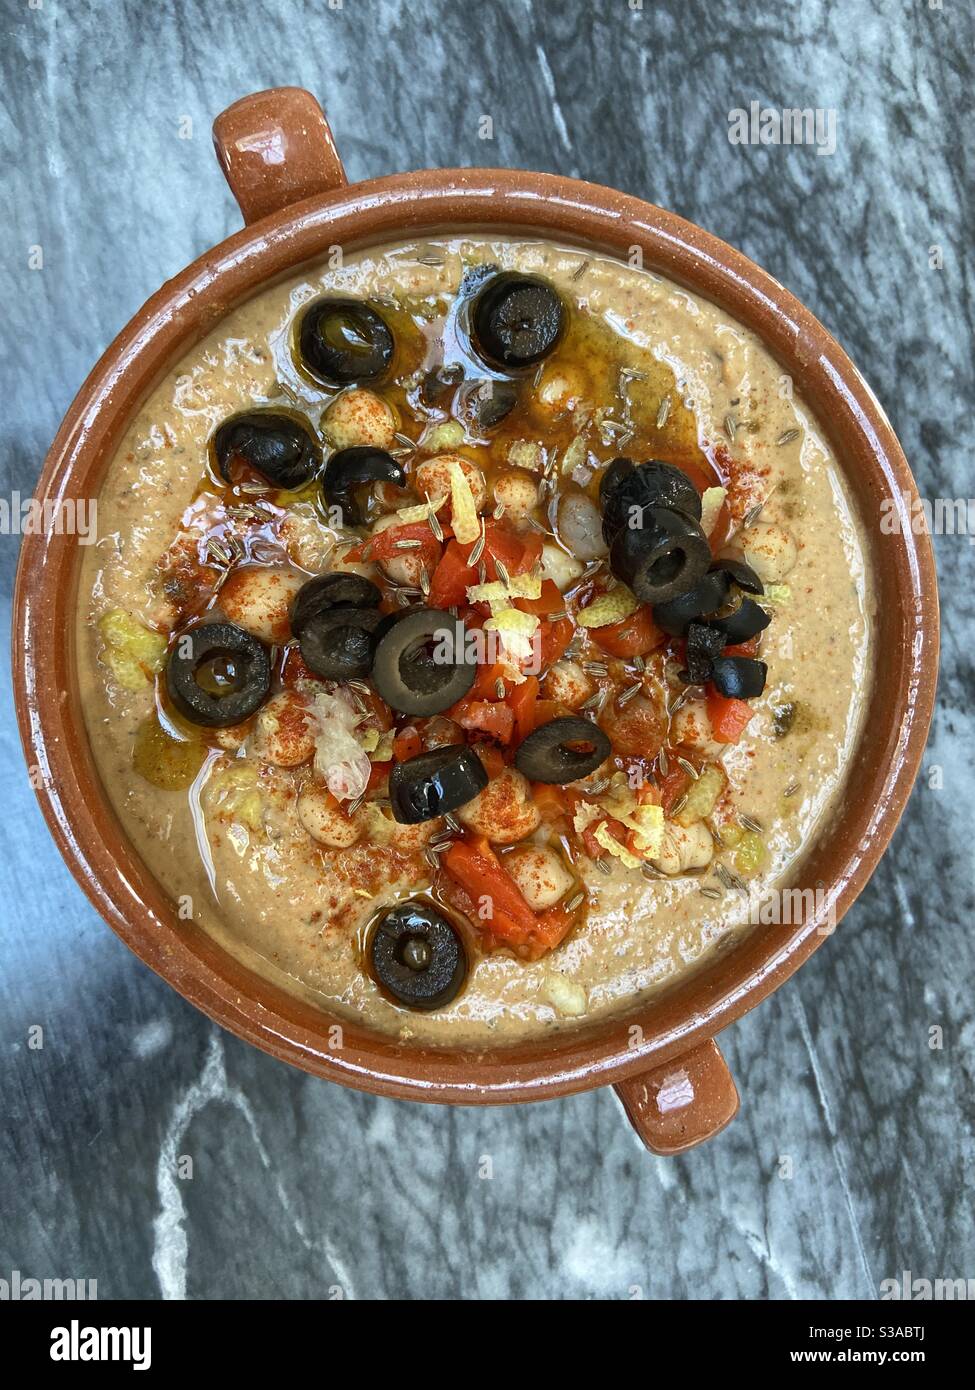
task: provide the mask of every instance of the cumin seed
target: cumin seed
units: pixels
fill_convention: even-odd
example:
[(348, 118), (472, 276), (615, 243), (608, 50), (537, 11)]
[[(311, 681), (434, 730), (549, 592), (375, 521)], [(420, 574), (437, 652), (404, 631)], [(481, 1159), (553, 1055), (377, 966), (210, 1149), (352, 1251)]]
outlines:
[(763, 827), (759, 822), (744, 814), (740, 813), (737, 818), (739, 823), (746, 831), (750, 831), (757, 834), (763, 834)]
[(793, 428), (785, 431), (776, 441), (777, 446), (787, 445), (800, 437), (801, 431), (797, 428)]
[(656, 429), (663, 429), (668, 419), (670, 411), (670, 397), (666, 395), (663, 399), (658, 409), (656, 420)]

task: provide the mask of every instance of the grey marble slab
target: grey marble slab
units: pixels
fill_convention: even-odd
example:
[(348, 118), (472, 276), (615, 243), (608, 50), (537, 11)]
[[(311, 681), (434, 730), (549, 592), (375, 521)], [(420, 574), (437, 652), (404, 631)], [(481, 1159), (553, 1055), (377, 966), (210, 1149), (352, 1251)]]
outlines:
[[(96, 1278), (101, 1297), (323, 1297), (336, 1288), (359, 1298), (877, 1297), (880, 1281), (906, 1269), (921, 1277), (975, 1277), (973, 1074), (973, 555), (968, 536), (938, 539), (945, 617), (940, 705), (922, 779), (883, 865), (835, 937), (788, 986), (721, 1039), (744, 1096), (741, 1116), (718, 1140), (675, 1162), (645, 1156), (608, 1092), (528, 1108), (496, 1110), (416, 1108), (343, 1091), (283, 1067), (214, 1028), (132, 957), (86, 905), (49, 840), (25, 778), (6, 680), (0, 700), (0, 960), (0, 1274)], [(926, 496), (973, 494), (972, 9), (966, 0), (852, 0), (789, 5), (718, 0), (452, 3), (448, 0), (301, 2), (2, 0), (0, 122), (3, 409), (0, 418), (1, 495), (30, 490), (60, 417), (100, 350), (161, 281), (240, 224), (209, 147), (211, 117), (244, 92), (285, 82), (309, 86), (325, 104), (352, 179), (424, 165), (485, 163), (563, 171), (616, 186), (673, 208), (742, 248), (809, 304), (857, 360), (893, 419)], [(728, 111), (751, 103), (835, 110), (836, 150), (730, 145)], [(18, 539), (0, 535), (4, 605), (8, 607)], [(32, 1026), (44, 1027), (43, 1049), (28, 1046)], [(177, 1177), (179, 1158), (192, 1158), (192, 1180)]]

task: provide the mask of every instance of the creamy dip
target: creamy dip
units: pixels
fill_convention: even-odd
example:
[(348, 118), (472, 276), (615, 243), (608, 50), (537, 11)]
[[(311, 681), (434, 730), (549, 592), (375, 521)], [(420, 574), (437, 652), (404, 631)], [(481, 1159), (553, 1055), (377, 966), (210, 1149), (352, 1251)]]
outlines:
[[(407, 1038), (478, 1046), (535, 1036), (630, 1006), (742, 938), (755, 902), (788, 882), (842, 798), (870, 686), (872, 589), (863, 531), (842, 472), (809, 410), (758, 338), (716, 307), (654, 274), (605, 258), (539, 241), (455, 238), (371, 250), (273, 286), (230, 314), (166, 376), (145, 402), (108, 470), (98, 503), (99, 542), (85, 551), (78, 622), (80, 676), (91, 744), (106, 790), (140, 854), (179, 907), (249, 966), (337, 1012)], [(680, 684), (678, 658), (645, 658), (672, 712), (667, 752), (649, 771), (658, 784), (690, 762), (686, 785), (667, 810), (668, 828), (705, 767), (723, 769), (721, 792), (706, 819), (708, 847), (633, 869), (609, 852), (598, 865), (574, 841), (571, 895), (586, 894), (573, 929), (555, 949), (529, 960), (504, 949), (482, 950), (477, 927), (463, 926), (471, 973), (456, 1000), (434, 1012), (409, 1011), (391, 1002), (363, 966), (365, 936), (381, 907), (437, 887), (428, 839), (445, 827), (386, 825), (379, 837), (332, 849), (313, 839), (298, 814), (298, 794), (315, 772), (307, 759), (289, 767), (262, 759), (255, 731), (215, 731), (204, 745), (169, 709), (157, 673), (167, 633), (209, 607), (219, 611), (226, 567), (283, 566), (292, 587), (333, 566), (351, 541), (308, 489), (293, 495), (258, 488), (229, 497), (207, 451), (215, 430), (234, 413), (267, 405), (301, 412), (317, 429), (338, 392), (315, 383), (294, 364), (294, 321), (301, 307), (325, 292), (369, 300), (411, 346), (395, 360), (390, 388), (375, 387), (396, 410), (397, 448), (409, 471), (445, 448), (479, 466), (489, 481), (513, 459), (525, 472), (557, 455), (555, 482), (595, 496), (604, 467), (619, 454), (673, 461), (724, 487), (725, 541), (764, 573), (771, 623), (760, 638), (768, 682), (738, 743), (716, 743), (702, 723), (703, 693)], [(511, 417), (489, 432), (452, 423), (446, 409), (417, 412), (416, 381), (445, 358), (472, 368), (452, 306), (466, 272), (483, 264), (541, 275), (557, 289), (571, 314), (566, 338)], [(533, 513), (550, 546), (566, 541), (552, 492)], [(581, 635), (571, 650), (598, 695), (600, 653)], [(557, 841), (543, 823), (533, 839)]]

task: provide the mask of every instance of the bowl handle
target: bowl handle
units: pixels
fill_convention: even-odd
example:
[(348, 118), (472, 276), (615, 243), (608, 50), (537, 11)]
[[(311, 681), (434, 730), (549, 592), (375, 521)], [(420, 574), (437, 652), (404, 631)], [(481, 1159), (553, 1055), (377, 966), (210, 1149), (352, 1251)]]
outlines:
[(298, 87), (282, 87), (254, 93), (235, 102), (217, 117), (212, 127), (216, 155), (248, 225), (300, 201), (327, 193), (349, 183), (323, 111), (313, 94)]
[(617, 1083), (614, 1088), (637, 1134), (651, 1152), (660, 1155), (673, 1155), (684, 1151), (719, 1133), (734, 1118), (739, 1108), (739, 1095), (733, 1078), (723, 1057), (714, 1040), (708, 1040), (692, 1051), (664, 1065)]

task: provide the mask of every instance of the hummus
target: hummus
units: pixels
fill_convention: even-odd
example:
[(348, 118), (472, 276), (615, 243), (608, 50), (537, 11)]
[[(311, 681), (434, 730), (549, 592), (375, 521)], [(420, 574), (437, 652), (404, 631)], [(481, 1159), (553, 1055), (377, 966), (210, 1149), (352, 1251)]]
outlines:
[[(870, 685), (873, 596), (864, 533), (841, 469), (809, 409), (756, 337), (713, 305), (645, 270), (542, 241), (465, 237), (375, 248), (275, 285), (232, 312), (151, 392), (108, 469), (98, 502), (99, 540), (84, 553), (77, 645), (89, 737), (106, 790), (140, 854), (179, 907), (246, 964), (333, 1011), (402, 1037), (449, 1045), (503, 1045), (625, 1009), (734, 945), (784, 886), (844, 795)], [(424, 601), (444, 550), (436, 531), (476, 537), (494, 520), (525, 541), (532, 576), (555, 585), (564, 599), (539, 617), (503, 566), (476, 579), (510, 588), (475, 602), (476, 627), (500, 641), (500, 688), (450, 711), (493, 779), (473, 810), (406, 825), (392, 818), (384, 777), (399, 758), (436, 745), (443, 731), (388, 711), (366, 679), (341, 685), (317, 679), (290, 642), (288, 608), (310, 577), (338, 569), (376, 580), (386, 609)], [(653, 620), (611, 573), (598, 523), (599, 481), (617, 456), (671, 463), (697, 485), (712, 551), (742, 560), (764, 581), (756, 600), (772, 619), (739, 658), (768, 672), (734, 739), (713, 724), (734, 703), (682, 678), (684, 639), (659, 633), (643, 651), (614, 650), (623, 623)], [(312, 485), (285, 490), (245, 477), (230, 483), (214, 464), (214, 432), (237, 413), (270, 408), (303, 418), (329, 452), (355, 446), (387, 451), (406, 473), (406, 488), (377, 484), (363, 502), (365, 526), (356, 527)], [(533, 782), (524, 827), (484, 802), (512, 773), (518, 734), (496, 722), (523, 683), (516, 641), (564, 627), (567, 641), (533, 673), (545, 710), (594, 720), (612, 739), (612, 756), (568, 789)], [(273, 656), (274, 688), (257, 714), (230, 728), (194, 728), (168, 700), (164, 668), (184, 628), (212, 615), (252, 632)], [(462, 990), (443, 1008), (405, 1009), (377, 984), (367, 965), (369, 932), (385, 908), (426, 894), (457, 922), (469, 966)], [(544, 278), (567, 311), (563, 338), (537, 370), (517, 376), (514, 406), (497, 388), (505, 373), (475, 360), (464, 306), (488, 267)], [(325, 293), (369, 302), (388, 324), (397, 347), (388, 374), (369, 391), (323, 384), (301, 366), (295, 320)], [(461, 910), (472, 894), (443, 870), (452, 841), (479, 833), (533, 912), (564, 913), (547, 946), (528, 947)], [(408, 528), (380, 553), (383, 532), (423, 525), (434, 503), (433, 551)]]

